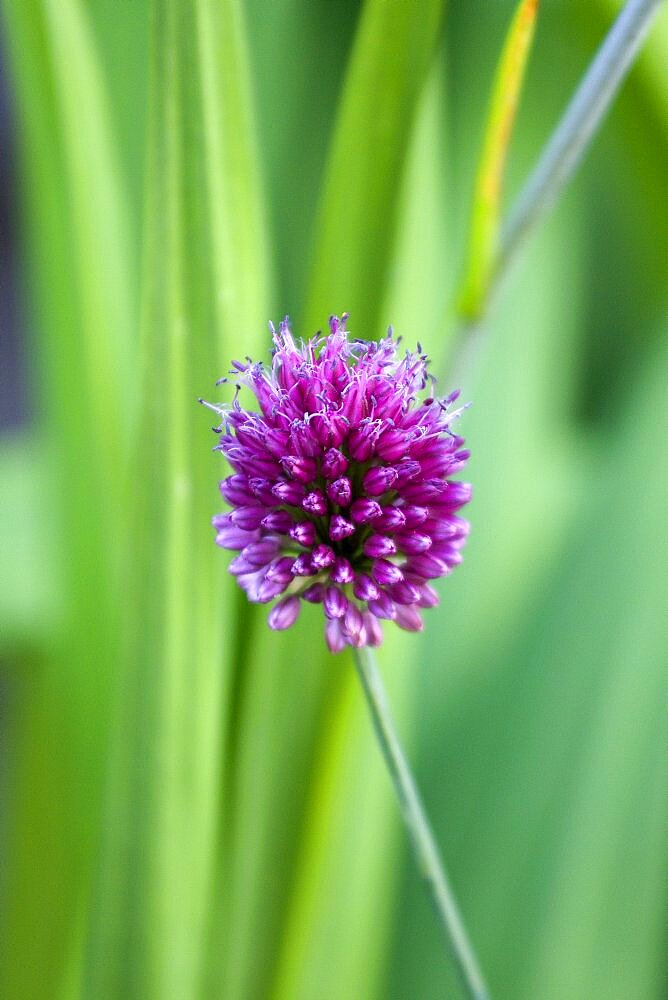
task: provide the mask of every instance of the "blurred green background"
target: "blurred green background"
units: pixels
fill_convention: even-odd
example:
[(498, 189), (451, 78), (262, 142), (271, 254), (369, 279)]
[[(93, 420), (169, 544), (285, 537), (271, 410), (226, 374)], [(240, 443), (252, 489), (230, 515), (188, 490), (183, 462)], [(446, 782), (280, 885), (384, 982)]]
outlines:
[[(297, 335), (310, 336), (334, 312), (350, 310), (353, 335), (376, 338), (388, 325), (429, 349), (447, 391), (472, 194), (491, 81), (515, 4), (426, 0), (3, 0), (3, 391), (1, 560), (0, 995), (8, 1000), (402, 1000), (460, 995), (405, 841), (349, 658), (325, 653), (319, 609), (310, 608), (290, 633), (268, 634), (264, 610), (244, 605), (209, 528), (223, 471), (204, 412), (196, 406), (235, 356), (268, 357), (267, 319), (290, 313)], [(665, 8), (577, 177), (525, 252), (496, 306), (480, 356), (462, 375), (474, 497), (465, 563), (441, 588), (442, 602), (418, 638), (388, 629), (380, 663), (492, 994), (511, 1000), (656, 1000), (667, 997), (668, 838), (666, 440), (668, 425), (668, 22)], [(621, 4), (544, 0), (509, 158), (506, 204), (517, 190)]]

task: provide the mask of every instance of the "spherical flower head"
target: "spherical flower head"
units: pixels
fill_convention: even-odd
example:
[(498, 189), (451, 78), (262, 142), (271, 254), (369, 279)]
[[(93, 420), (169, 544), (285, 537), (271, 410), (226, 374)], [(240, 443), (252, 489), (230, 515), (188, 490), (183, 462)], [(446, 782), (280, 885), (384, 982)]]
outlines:
[[(423, 349), (401, 352), (391, 330), (379, 343), (349, 339), (345, 316), (331, 318), (329, 336), (319, 335), (297, 346), (286, 318), (277, 332), (270, 324), (274, 345), (271, 367), (249, 361), (232, 363), (238, 393), (230, 404), (206, 404), (221, 416), (218, 446), (234, 471), (219, 486), (232, 510), (213, 518), (218, 546), (239, 551), (229, 567), (251, 602), (268, 603), (278, 599), (269, 613), (269, 625), (278, 631), (293, 626), (303, 601), (322, 605), (327, 646), (335, 653), (348, 646), (380, 645), (383, 619), (413, 632), (423, 629), (421, 610), (435, 605), (439, 599), (429, 581), (448, 574), (458, 564), (470, 526), (457, 513), (471, 498), (471, 486), (453, 479), (470, 456), (450, 425), (462, 411), (450, 409), (459, 394), (436, 398)], [(244, 410), (237, 397), (242, 385), (251, 390), (257, 400), (258, 410)]]

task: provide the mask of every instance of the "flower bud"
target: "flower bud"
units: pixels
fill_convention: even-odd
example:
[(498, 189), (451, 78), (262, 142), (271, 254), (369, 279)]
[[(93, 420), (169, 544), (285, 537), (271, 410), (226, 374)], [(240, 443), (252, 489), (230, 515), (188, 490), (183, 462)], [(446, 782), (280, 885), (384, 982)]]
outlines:
[(368, 611), (363, 613), (364, 626), (366, 631), (366, 636), (367, 646), (376, 647), (382, 645), (383, 635), (382, 629), (378, 620), (371, 612)]
[(333, 515), (330, 520), (329, 535), (333, 541), (339, 541), (353, 534), (356, 529), (355, 525), (340, 515)]
[(380, 592), (378, 586), (367, 574), (359, 573), (353, 582), (353, 592), (356, 598), (362, 601), (368, 601), (377, 598)]
[(399, 567), (385, 559), (381, 558), (376, 560), (372, 563), (371, 574), (376, 583), (382, 586), (389, 585), (400, 582), (403, 578), (403, 574)]
[(254, 497), (249, 485), (247, 476), (238, 474), (229, 477), (219, 483), (219, 487), (221, 494), (228, 503), (236, 505), (252, 504), (254, 501)]
[(308, 456), (286, 456), (280, 459), (281, 466), (289, 477), (303, 483), (310, 483), (316, 478), (317, 472), (317, 464), (315, 458)]
[(291, 627), (297, 619), (300, 609), (300, 603), (299, 598), (295, 596), (291, 596), (277, 603), (271, 610), (268, 617), (268, 624), (274, 630), (284, 630)]
[(333, 619), (341, 618), (345, 613), (348, 606), (348, 600), (339, 588), (334, 586), (328, 586), (325, 590), (323, 600), (324, 610), (327, 617)]
[(295, 481), (287, 481), (283, 480), (278, 482), (272, 487), (272, 492), (274, 496), (279, 502), (294, 506), (301, 504), (305, 494), (304, 487), (299, 483)]
[(234, 525), (244, 530), (251, 530), (259, 528), (262, 520), (266, 513), (266, 508), (258, 506), (241, 506), (233, 510), (230, 515), (231, 520)]
[(326, 498), (320, 490), (315, 490), (308, 493), (304, 498), (301, 505), (304, 510), (308, 513), (315, 516), (321, 516), (327, 513), (328, 508)]
[(402, 509), (394, 506), (387, 506), (382, 509), (382, 513), (374, 522), (374, 527), (379, 531), (395, 531), (404, 527), (406, 522), (406, 518)]
[(315, 524), (311, 521), (305, 521), (294, 525), (289, 533), (291, 538), (303, 546), (309, 547), (314, 544), (316, 537), (316, 529)]
[(261, 522), (261, 526), (267, 530), (281, 534), (288, 534), (294, 523), (290, 514), (286, 511), (273, 511), (264, 517)]
[(356, 605), (349, 603), (347, 608), (341, 620), (341, 631), (347, 637), (354, 637), (358, 635), (363, 626), (363, 620), (362, 615)]
[(389, 596), (382, 591), (377, 598), (369, 601), (368, 604), (369, 611), (373, 613), (377, 618), (392, 620), (396, 619), (396, 606)]
[(360, 498), (354, 501), (350, 507), (350, 515), (353, 521), (359, 524), (372, 522), (376, 518), (380, 516), (382, 512), (380, 505), (377, 501), (369, 499)]
[(375, 558), (392, 555), (396, 553), (396, 546), (393, 540), (389, 536), (378, 534), (372, 534), (365, 541), (363, 547), (364, 554), (370, 558)]
[(393, 484), (397, 479), (397, 470), (391, 466), (377, 466), (370, 469), (365, 473), (362, 483), (364, 492), (370, 497), (379, 496), (386, 492)]
[(396, 609), (396, 615), (395, 622), (403, 629), (409, 631), (422, 631), (424, 626), (419, 612), (415, 607), (411, 606), (398, 605)]
[(343, 453), (335, 448), (331, 448), (325, 454), (321, 463), (321, 470), (324, 477), (329, 480), (333, 480), (343, 475), (346, 471), (348, 467), (348, 460)]
[(327, 496), (332, 503), (342, 506), (348, 506), (351, 500), (352, 494), (352, 488), (350, 480), (346, 477), (341, 477), (328, 484), (327, 489)]
[(344, 584), (350, 583), (354, 580), (355, 574), (350, 562), (346, 559), (342, 557), (337, 557), (334, 562), (331, 570), (330, 577), (335, 583)]
[(322, 570), (333, 564), (335, 560), (335, 554), (333, 550), (330, 546), (324, 544), (320, 544), (313, 549), (312, 558), (313, 567), (317, 570)]
[(340, 653), (346, 646), (346, 641), (340, 629), (339, 621), (335, 618), (332, 618), (326, 622), (325, 631), (326, 643), (331, 653)]

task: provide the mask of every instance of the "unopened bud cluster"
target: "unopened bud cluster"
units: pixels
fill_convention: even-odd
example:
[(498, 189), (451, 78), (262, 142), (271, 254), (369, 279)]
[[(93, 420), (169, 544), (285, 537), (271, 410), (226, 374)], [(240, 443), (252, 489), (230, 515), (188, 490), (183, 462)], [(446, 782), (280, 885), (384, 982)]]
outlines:
[(218, 545), (240, 551), (229, 567), (251, 602), (268, 603), (280, 597), (268, 615), (272, 629), (287, 629), (297, 620), (302, 600), (323, 606), (326, 642), (334, 653), (348, 646), (379, 645), (382, 640), (381, 620), (392, 620), (408, 631), (422, 629), (421, 611), (439, 601), (430, 581), (447, 574), (459, 563), (470, 525), (456, 513), (470, 500), (470, 485), (452, 480), (470, 456), (449, 426), (459, 413), (450, 409), (458, 393), (443, 399), (435, 398), (422, 351), (401, 353), (392, 332), (378, 343), (348, 339), (345, 316), (330, 319), (330, 333), (296, 346), (286, 319), (273, 334), (275, 348), (271, 368), (252, 362), (234, 364), (234, 375), (255, 394), (260, 411), (245, 410), (236, 398), (230, 405), (211, 407), (223, 417), (219, 448), (234, 470), (219, 486), (232, 510), (213, 519)]

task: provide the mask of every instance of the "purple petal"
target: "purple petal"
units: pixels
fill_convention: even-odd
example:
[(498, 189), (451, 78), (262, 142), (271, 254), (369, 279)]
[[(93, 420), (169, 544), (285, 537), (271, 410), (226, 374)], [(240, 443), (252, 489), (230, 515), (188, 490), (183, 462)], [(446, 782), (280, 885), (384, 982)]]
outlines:
[(310, 483), (317, 477), (317, 462), (313, 457), (295, 456), (286, 456), (280, 459), (281, 465), (285, 472), (293, 479), (295, 479), (302, 483)]
[(230, 563), (227, 570), (234, 576), (239, 576), (245, 574), (253, 573), (259, 568), (250, 562), (241, 554), (235, 557)]
[(326, 643), (331, 653), (340, 653), (346, 646), (346, 641), (341, 631), (339, 622), (335, 617), (326, 622), (325, 631)]
[(447, 485), (444, 481), (436, 479), (431, 479), (420, 482), (411, 482), (402, 488), (401, 494), (406, 500), (420, 504), (428, 504), (434, 501), (441, 499), (447, 489)]
[(353, 521), (359, 524), (369, 523), (382, 514), (382, 509), (377, 501), (369, 499), (360, 498), (354, 501), (350, 508), (350, 515)]
[(403, 528), (406, 522), (406, 518), (402, 509), (394, 506), (388, 506), (383, 508), (380, 517), (374, 521), (374, 527), (379, 531), (394, 531)]
[(408, 605), (417, 603), (422, 595), (419, 586), (406, 580), (403, 580), (388, 587), (387, 592), (397, 605)]
[(434, 579), (446, 575), (449, 571), (448, 563), (442, 558), (431, 552), (413, 556), (408, 560), (407, 565), (411, 572), (424, 579)]
[(396, 615), (395, 622), (403, 629), (409, 631), (422, 631), (424, 626), (419, 611), (413, 606), (398, 605), (396, 609)]
[(341, 477), (328, 484), (327, 489), (327, 496), (332, 503), (347, 507), (352, 497), (352, 488), (350, 480), (346, 477)]
[(379, 534), (372, 534), (365, 541), (363, 547), (364, 554), (370, 558), (377, 558), (392, 555), (396, 553), (396, 546), (394, 541), (387, 536)]
[(271, 610), (268, 616), (268, 623), (271, 628), (275, 630), (284, 630), (291, 627), (297, 619), (300, 609), (300, 602), (299, 598), (295, 596), (291, 596), (277, 603)]
[(306, 547), (310, 547), (314, 544), (316, 537), (316, 528), (314, 523), (310, 521), (305, 521), (294, 525), (289, 532), (291, 538), (300, 544)]
[(235, 474), (227, 478), (219, 483), (219, 488), (222, 495), (227, 502), (234, 505), (252, 504), (255, 498), (249, 486), (247, 476), (239, 474)]
[[(229, 519), (229, 514), (216, 516), (213, 520), (214, 527), (218, 528), (215, 540), (216, 544), (223, 548), (230, 549), (241, 549), (250, 543), (259, 539), (259, 533), (257, 529), (252, 531), (246, 531), (233, 524)], [(223, 522), (223, 518), (228, 519)]]
[(328, 586), (324, 594), (323, 603), (325, 614), (328, 618), (337, 619), (343, 616), (348, 606), (348, 600), (339, 588), (334, 586)]
[(318, 570), (324, 569), (332, 565), (335, 560), (335, 554), (333, 549), (329, 546), (324, 544), (320, 544), (313, 549), (312, 556), (312, 562), (314, 567)]
[(330, 448), (325, 454), (322, 460), (321, 466), (321, 470), (324, 477), (329, 480), (333, 480), (343, 475), (346, 471), (348, 467), (348, 460), (342, 452), (334, 448)]
[(425, 552), (431, 548), (432, 544), (432, 539), (429, 534), (412, 531), (413, 532), (399, 533), (394, 536), (399, 549), (405, 553), (410, 555)]
[(389, 596), (382, 591), (378, 598), (368, 601), (368, 610), (378, 618), (390, 620), (395, 620), (397, 611), (396, 606)]
[(363, 620), (360, 630), (353, 635), (347, 638), (348, 643), (355, 648), (360, 648), (367, 645), (367, 636), (366, 627)]
[(324, 584), (320, 583), (315, 583), (308, 587), (302, 592), (301, 597), (305, 600), (311, 603), (322, 603), (324, 598), (325, 588)]
[(295, 481), (283, 481), (278, 482), (273, 486), (272, 491), (274, 497), (282, 503), (284, 503), (295, 506), (301, 504), (305, 494), (304, 487), (299, 483)]
[(376, 447), (376, 451), (379, 457), (385, 461), (393, 461), (405, 454), (407, 443), (410, 439), (410, 434), (404, 431), (393, 429), (389, 429), (381, 434)]
[(279, 553), (279, 545), (277, 540), (273, 538), (266, 538), (259, 541), (251, 543), (243, 549), (241, 554), (248, 562), (252, 566), (258, 567), (263, 566), (270, 562)]
[(395, 487), (398, 490), (402, 490), (407, 483), (421, 473), (421, 467), (419, 462), (408, 459), (401, 462), (397, 465), (397, 479)]
[(446, 485), (446, 490), (439, 499), (440, 503), (445, 507), (451, 510), (456, 510), (470, 501), (472, 496), (472, 488), (471, 484), (460, 482), (452, 482), (448, 481)]
[(366, 634), (366, 643), (371, 647), (377, 647), (381, 645), (383, 640), (383, 634), (381, 625), (375, 615), (368, 611), (363, 613), (363, 617)]
[(289, 583), (293, 578), (292, 567), (295, 560), (289, 556), (284, 556), (272, 561), (265, 574), (267, 580), (285, 583)]
[(237, 527), (247, 531), (251, 531), (260, 527), (262, 519), (267, 513), (266, 507), (258, 506), (241, 506), (230, 512), (230, 521)]
[(465, 520), (456, 516), (448, 514), (448, 517), (442, 519), (430, 518), (424, 525), (424, 530), (428, 532), (435, 541), (454, 539), (463, 539), (468, 536), (470, 529), (469, 523)]
[(308, 513), (316, 516), (320, 516), (326, 514), (328, 510), (327, 501), (323, 493), (319, 490), (315, 490), (308, 493), (304, 498), (301, 505), (304, 510)]
[(409, 504), (402, 508), (405, 519), (405, 528), (412, 529), (419, 526), (427, 519), (429, 512), (428, 507), (419, 505)]
[(383, 586), (389, 585), (400, 582), (403, 578), (403, 574), (399, 567), (385, 559), (379, 558), (372, 563), (371, 574), (376, 583)]
[(336, 583), (345, 584), (353, 582), (355, 574), (351, 564), (348, 560), (342, 557), (338, 557), (334, 562), (330, 575), (331, 579)]
[(249, 477), (249, 485), (254, 497), (262, 504), (269, 507), (274, 506), (276, 501), (272, 491), (273, 481), (263, 477)]
[(280, 534), (288, 534), (294, 523), (290, 514), (286, 511), (272, 511), (263, 518), (260, 525), (267, 530), (277, 532)]
[(353, 583), (353, 593), (360, 601), (368, 601), (377, 598), (380, 592), (378, 587), (374, 581), (366, 574), (361, 573), (357, 575)]
[(257, 591), (257, 603), (266, 603), (272, 600), (277, 596), (284, 591), (287, 585), (288, 581), (270, 580), (266, 578), (259, 584)]
[(374, 467), (368, 470), (365, 474), (362, 481), (363, 489), (367, 496), (372, 497), (379, 496), (387, 491), (397, 479), (397, 470), (389, 465), (388, 467)]
[(360, 611), (355, 604), (349, 604), (341, 620), (341, 631), (347, 638), (352, 638), (358, 635), (363, 626), (363, 619)]
[(255, 453), (251, 453), (247, 455), (245, 463), (250, 471), (259, 476), (275, 479), (279, 472), (279, 467), (278, 463), (267, 455)]
[(437, 606), (440, 601), (439, 595), (433, 587), (426, 582), (419, 587), (420, 593), (420, 597), (417, 603), (422, 608), (429, 608)]
[(310, 553), (301, 553), (294, 561), (292, 565), (292, 574), (295, 576), (309, 576), (316, 575), (317, 571), (312, 562), (312, 557)]
[(356, 529), (355, 525), (340, 515), (335, 515), (330, 519), (329, 532), (330, 538), (334, 541), (338, 541), (353, 534)]
[(355, 429), (349, 434), (348, 446), (351, 457), (357, 462), (366, 462), (372, 455), (374, 446), (375, 430), (371, 425), (366, 425)]
[(260, 599), (259, 595), (259, 591), (265, 581), (264, 569), (239, 575), (236, 579), (238, 584), (245, 592), (249, 601), (253, 603), (258, 603)]

